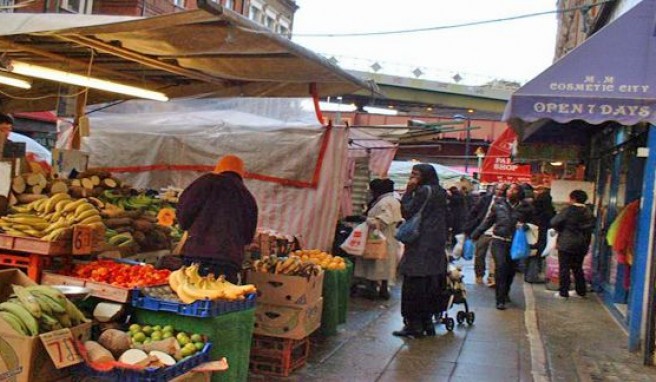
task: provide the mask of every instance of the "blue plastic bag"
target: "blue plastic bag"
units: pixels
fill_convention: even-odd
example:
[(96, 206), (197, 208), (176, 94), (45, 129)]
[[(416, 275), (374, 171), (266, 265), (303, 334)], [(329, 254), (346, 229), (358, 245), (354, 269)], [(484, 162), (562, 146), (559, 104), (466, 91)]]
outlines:
[(519, 227), (516, 231), (511, 245), (511, 258), (514, 260), (518, 260), (523, 259), (529, 257), (530, 253), (530, 246), (527, 239), (526, 232), (523, 228)]
[(475, 246), (474, 242), (470, 239), (469, 238), (465, 240), (463, 247), (462, 257), (466, 260), (471, 260), (474, 258), (475, 252)]

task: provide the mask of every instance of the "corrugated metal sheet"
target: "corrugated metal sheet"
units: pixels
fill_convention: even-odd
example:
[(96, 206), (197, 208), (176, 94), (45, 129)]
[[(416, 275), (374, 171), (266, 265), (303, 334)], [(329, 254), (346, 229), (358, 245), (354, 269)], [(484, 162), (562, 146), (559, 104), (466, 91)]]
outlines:
[(352, 185), (352, 192), (351, 196), (352, 204), (352, 214), (359, 215), (364, 213), (364, 208), (368, 201), (368, 185), (370, 181), (369, 161), (369, 157), (355, 158), (355, 170)]

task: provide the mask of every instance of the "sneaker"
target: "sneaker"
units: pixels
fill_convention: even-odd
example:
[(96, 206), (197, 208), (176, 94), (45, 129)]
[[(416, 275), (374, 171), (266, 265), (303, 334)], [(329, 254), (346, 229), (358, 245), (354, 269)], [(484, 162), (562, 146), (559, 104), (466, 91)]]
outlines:
[(476, 276), (475, 283), (479, 285), (483, 284), (483, 277), (481, 276)]
[(501, 310), (506, 310), (506, 307), (504, 303), (500, 302), (496, 304), (496, 309)]
[(566, 300), (570, 297), (568, 296), (563, 296), (559, 293), (561, 292), (556, 292), (554, 295), (555, 298), (558, 299), (562, 299)]

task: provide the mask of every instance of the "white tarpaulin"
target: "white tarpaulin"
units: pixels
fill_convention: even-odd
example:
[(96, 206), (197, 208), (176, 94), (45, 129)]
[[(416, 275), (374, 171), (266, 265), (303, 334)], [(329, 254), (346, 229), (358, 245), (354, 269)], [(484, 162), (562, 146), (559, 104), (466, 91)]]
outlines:
[(347, 149), (346, 132), (342, 129), (327, 130), (318, 123), (310, 101), (295, 99), (230, 99), (226, 100), (195, 100), (163, 104), (143, 101), (131, 102), (89, 114), (91, 135), (83, 140), (83, 150), (90, 152), (90, 166), (109, 169), (134, 186), (140, 188), (158, 188), (170, 185), (185, 187), (201, 174), (212, 169), (219, 158), (225, 154), (236, 154), (244, 160), (247, 172), (246, 183), (257, 199), (260, 211), (259, 226), (287, 233), (300, 235), (306, 247), (327, 249), (331, 246), (346, 165)]

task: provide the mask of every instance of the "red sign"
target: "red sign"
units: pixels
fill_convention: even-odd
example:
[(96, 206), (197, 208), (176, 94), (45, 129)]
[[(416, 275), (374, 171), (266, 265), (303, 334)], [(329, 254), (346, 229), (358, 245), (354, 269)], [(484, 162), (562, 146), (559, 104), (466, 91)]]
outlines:
[(531, 183), (531, 165), (517, 165), (512, 163), (511, 157), (513, 146), (518, 138), (511, 128), (508, 128), (492, 143), (485, 156), (482, 167), (481, 183), (510, 183), (514, 182), (523, 183)]

